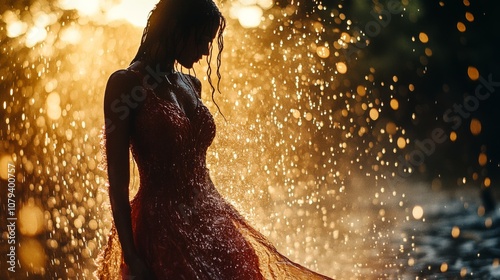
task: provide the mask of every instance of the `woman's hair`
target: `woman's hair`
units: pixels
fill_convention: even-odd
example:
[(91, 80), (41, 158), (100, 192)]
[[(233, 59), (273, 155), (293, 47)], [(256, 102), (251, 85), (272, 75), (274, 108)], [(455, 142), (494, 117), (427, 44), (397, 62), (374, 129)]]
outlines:
[[(220, 74), (221, 58), (223, 47), (223, 32), (226, 25), (226, 21), (213, 0), (160, 0), (149, 14), (146, 27), (143, 32), (141, 43), (138, 51), (131, 64), (139, 60), (152, 61), (157, 61), (160, 53), (161, 49), (171, 45), (172, 41), (176, 38), (180, 38), (190, 36), (191, 32), (195, 32), (195, 41), (201, 43), (201, 37), (207, 30), (211, 32), (217, 30), (216, 39), (218, 44), (217, 65), (216, 73), (218, 78), (217, 89), (219, 91), (221, 75)], [(215, 88), (212, 82), (211, 77), (212, 72), (211, 63), (213, 46), (210, 42), (210, 52), (207, 58), (208, 67), (207, 72), (207, 78), (212, 90), (212, 99), (214, 99)]]

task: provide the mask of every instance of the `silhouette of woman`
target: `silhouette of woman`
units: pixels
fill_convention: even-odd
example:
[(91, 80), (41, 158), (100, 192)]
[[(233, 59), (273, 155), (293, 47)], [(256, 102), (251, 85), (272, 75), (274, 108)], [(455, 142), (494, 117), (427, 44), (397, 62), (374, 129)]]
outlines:
[[(105, 144), (110, 200), (114, 223), (106, 246), (100, 258), (96, 275), (99, 279), (228, 279), (329, 279), (291, 261), (279, 253), (265, 237), (249, 225), (245, 220), (218, 192), (211, 181), (205, 164), (206, 152), (215, 135), (215, 125), (212, 116), (200, 99), (201, 83), (195, 77), (175, 71), (176, 63), (188, 69), (205, 55), (210, 63), (213, 39), (218, 39), (217, 73), (220, 80), (219, 71), (223, 41), (222, 33), (225, 27), (225, 20), (212, 0), (161, 0), (151, 12), (137, 54), (128, 68), (117, 71), (110, 76), (106, 88), (104, 100), (104, 113), (106, 121)], [(129, 148), (138, 167), (140, 179), (140, 187), (135, 197), (129, 203)], [(215, 89), (209, 78), (213, 97)]]

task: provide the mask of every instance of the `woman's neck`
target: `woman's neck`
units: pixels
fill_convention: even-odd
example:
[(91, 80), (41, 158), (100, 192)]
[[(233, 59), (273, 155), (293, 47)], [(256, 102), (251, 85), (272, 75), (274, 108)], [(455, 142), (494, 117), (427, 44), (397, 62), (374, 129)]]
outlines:
[[(149, 69), (149, 71), (153, 71), (158, 73), (162, 73), (162, 75), (168, 75), (176, 72), (173, 63), (166, 63), (162, 61), (156, 60), (138, 60), (134, 64), (130, 65), (135, 68), (136, 67), (140, 69), (145, 69), (143, 70)], [(136, 66), (133, 65), (135, 64)]]
[(145, 67), (148, 66), (154, 69), (159, 71), (171, 73), (175, 72), (174, 64), (172, 60), (172, 62), (169, 62), (163, 59), (155, 59), (157, 60), (143, 61), (142, 62), (142, 63)]

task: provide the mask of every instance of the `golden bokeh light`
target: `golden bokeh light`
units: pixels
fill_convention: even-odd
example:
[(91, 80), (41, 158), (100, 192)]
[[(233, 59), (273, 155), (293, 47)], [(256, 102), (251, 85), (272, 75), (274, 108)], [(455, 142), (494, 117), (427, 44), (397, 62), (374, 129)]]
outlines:
[(393, 98), (394, 99), (391, 99), (390, 103), (390, 107), (394, 110), (398, 110), (399, 108), (399, 102), (398, 100)]
[(232, 13), (238, 20), (242, 27), (247, 28), (254, 28), (259, 26), (262, 20), (263, 12), (262, 8), (260, 6), (256, 5), (251, 5), (247, 6), (234, 6), (232, 9)]
[(417, 205), (415, 206), (414, 206), (412, 211), (412, 215), (414, 219), (419, 220), (423, 218), (424, 212), (423, 208), (421, 206)]
[(106, 16), (109, 21), (123, 20), (127, 21), (133, 25), (139, 27), (145, 27), (147, 21), (147, 17), (152, 8), (159, 1), (155, 0), (143, 0), (139, 1), (129, 0), (123, 0), (117, 5), (113, 6), (107, 11)]
[(419, 40), (423, 43), (428, 43), (429, 39), (427, 34), (423, 32), (420, 32), (419, 35)]
[(9, 164), (12, 164), (13, 162), (12, 158), (10, 155), (4, 154), (0, 154), (0, 178), (3, 180), (7, 181), (9, 177), (9, 171), (8, 173), (9, 168)]
[(363, 85), (358, 85), (356, 89), (357, 94), (360, 96), (365, 96), (366, 94), (366, 87), (362, 86)]
[(78, 44), (82, 38), (82, 36), (78, 28), (69, 26), (61, 31), (60, 39), (70, 44)]
[(488, 176), (487, 178), (485, 178), (483, 183), (486, 188), (487, 186), (487, 188), (491, 186), (491, 180)]
[(466, 276), (468, 271), (466, 267), (462, 267), (460, 270), (460, 275), (461, 277), (465, 277)]
[(373, 108), (371, 110), (370, 108), (369, 114), (370, 118), (375, 121), (379, 118), (379, 113), (377, 109)]
[(447, 271), (448, 271), (448, 264), (445, 262), (443, 262), (440, 267), (440, 271), (443, 273)]
[(47, 36), (47, 31), (45, 27), (39, 26), (34, 26), (30, 28), (29, 28), (26, 35), (26, 41), (25, 43), (28, 48), (34, 47), (35, 45), (45, 40)]
[(46, 108), (48, 117), (53, 120), (57, 120), (61, 117), (62, 111), (60, 105), (60, 96), (57, 92), (53, 92), (48, 95), (46, 102)]
[(60, 8), (66, 10), (77, 10), (80, 15), (85, 16), (91, 16), (95, 15), (99, 12), (101, 7), (100, 4), (99, 0), (88, 0), (84, 1), (72, 0), (60, 0), (56, 1)]
[(6, 24), (6, 35), (11, 38), (15, 38), (23, 34), (27, 31), (28, 27), (28, 24), (20, 20), (17, 14), (9, 10), (8, 10), (3, 13), (3, 15), (0, 15), (3, 20)]
[(35, 236), (41, 233), (44, 229), (44, 219), (42, 209), (35, 204), (33, 198), (28, 199), (28, 203), (21, 207), (19, 211), (19, 229), (20, 233), (26, 236)]
[(486, 154), (484, 153), (480, 153), (478, 158), (478, 162), (480, 165), (481, 166), (485, 166), (487, 164), (488, 158)]
[(7, 36), (11, 38), (14, 38), (20, 36), (20, 35), (25, 33), (27, 29), (27, 24), (20, 21), (12, 21), (14, 22), (10, 22), (7, 26)]
[(272, 0), (257, 0), (257, 4), (262, 8), (266, 10), (267, 10), (273, 7), (274, 5), (274, 1)]
[(315, 32), (318, 33), (322, 33), (324, 30), (324, 26), (321, 22), (317, 21), (314, 21), (312, 25)]
[(321, 58), (328, 58), (330, 55), (330, 51), (328, 47), (324, 46), (321, 46), (317, 47), (316, 51), (317, 55)]
[(466, 31), (466, 27), (464, 23), (460, 22), (457, 23), (457, 28), (460, 32), (464, 32)]
[(491, 227), (493, 223), (493, 221), (491, 217), (487, 217), (484, 222), (486, 228), (491, 228)]
[(473, 118), (470, 123), (470, 130), (472, 134), (476, 136), (480, 134), (482, 129), (482, 125), (480, 121), (478, 119), (474, 118)]
[(452, 142), (456, 141), (457, 139), (457, 133), (453, 131), (449, 133), (451, 134), (450, 135), (449, 137)]
[(431, 57), (433, 53), (431, 49), (430, 48), (426, 48), (425, 50), (425, 54), (429, 57)]
[(484, 216), (486, 212), (485, 207), (481, 205), (481, 206), (478, 207), (477, 211), (477, 215), (481, 217), (483, 217)]
[(467, 20), (467, 21), (472, 22), (474, 21), (474, 15), (472, 13), (468, 12), (466, 12), (465, 16)]
[(402, 137), (399, 137), (397, 140), (397, 145), (400, 149), (404, 149), (405, 148), (407, 143), (406, 144), (406, 139)]
[(44, 275), (46, 270), (47, 261), (47, 257), (45, 254), (44, 249), (41, 243), (37, 239), (31, 238), (23, 238), (21, 242), (22, 246), (19, 246), (19, 258), (22, 266), (26, 267), (28, 271), (30, 271), (35, 274)]
[(397, 127), (395, 123), (391, 122), (388, 122), (386, 125), (386, 132), (391, 135), (395, 135), (397, 131)]
[(458, 226), (454, 226), (452, 229), (451, 234), (453, 238), (458, 238), (460, 235), (460, 228)]
[(343, 62), (337, 62), (336, 65), (337, 71), (341, 74), (345, 74), (347, 71), (347, 65)]
[(479, 79), (479, 72), (476, 67), (472, 66), (469, 66), (467, 70), (468, 77), (472, 80), (475, 81)]

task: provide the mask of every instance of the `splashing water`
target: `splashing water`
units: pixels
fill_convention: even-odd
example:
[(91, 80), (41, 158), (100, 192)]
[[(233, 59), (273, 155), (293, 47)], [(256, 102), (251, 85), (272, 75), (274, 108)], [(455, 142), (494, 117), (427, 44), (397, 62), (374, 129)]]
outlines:
[[(415, 254), (415, 228), (422, 226), (432, 205), (422, 203), (403, 178), (416, 173), (425, 173), (427, 165), (417, 161), (414, 143), (417, 135), (412, 128), (426, 112), (423, 107), (410, 108), (418, 81), (429, 71), (428, 64), (433, 55), (431, 34), (421, 31), (414, 32), (402, 42), (392, 42), (411, 54), (411, 75), (388, 74), (376, 67), (382, 63), (396, 65), (397, 55), (388, 56), (372, 47), (399, 24), (414, 24), (420, 16), (420, 1), (354, 2), (339, 1), (335, 4), (311, 1), (232, 0), (223, 2), (220, 6), (230, 23), (225, 34), (225, 51), (223, 55), (221, 95), (215, 97), (228, 121), (222, 119), (210, 98), (205, 98), (218, 123), (218, 134), (209, 152), (208, 162), (215, 185), (240, 211), (284, 253), (292, 259), (324, 274), (340, 279), (374, 279), (417, 275), (424, 269)], [(105, 186), (106, 174), (98, 167), (102, 160), (99, 135), (103, 126), (102, 101), (106, 80), (113, 71), (126, 67), (136, 51), (147, 14), (156, 1), (144, 1), (138, 6), (135, 1), (54, 1), (36, 0), (25, 6), (0, 4), (1, 65), (0, 82), (2, 113), (0, 163), (2, 180), (8, 180), (5, 166), (11, 163), (15, 166), (17, 229), (16, 241), (19, 245), (16, 256), (20, 266), (16, 272), (1, 271), (2, 279), (22, 275), (31, 279), (89, 279), (95, 269), (93, 261), (103, 246), (111, 223), (111, 213), (100, 211), (108, 200)], [(483, 187), (489, 188), (492, 180), (484, 171), (488, 162), (488, 153), (485, 147), (479, 154), (474, 181), (481, 181)], [(475, 18), (471, 11), (456, 26), (457, 32), (464, 33)], [(480, 118), (470, 118), (470, 134), (480, 135), (483, 127)], [(448, 138), (453, 142), (464, 133), (455, 129), (436, 138)], [(479, 79), (479, 70), (471, 65), (466, 71), (471, 82)], [(431, 265), (443, 272), (452, 272), (452, 264), (445, 262)], [(459, 238), (460, 228), (450, 227), (450, 238)], [(206, 64), (201, 63), (195, 67), (196, 73), (206, 73)], [(7, 219), (7, 207), (2, 205), (1, 224)], [(433, 190), (445, 182), (438, 177), (432, 184)], [(458, 268), (460, 275), (470, 275), (470, 270)], [(2, 228), (2, 242), (8, 238), (8, 232)], [(8, 197), (7, 190), (1, 189), (1, 199)], [(372, 18), (356, 18), (364, 12)], [(132, 186), (138, 187), (137, 172)]]

